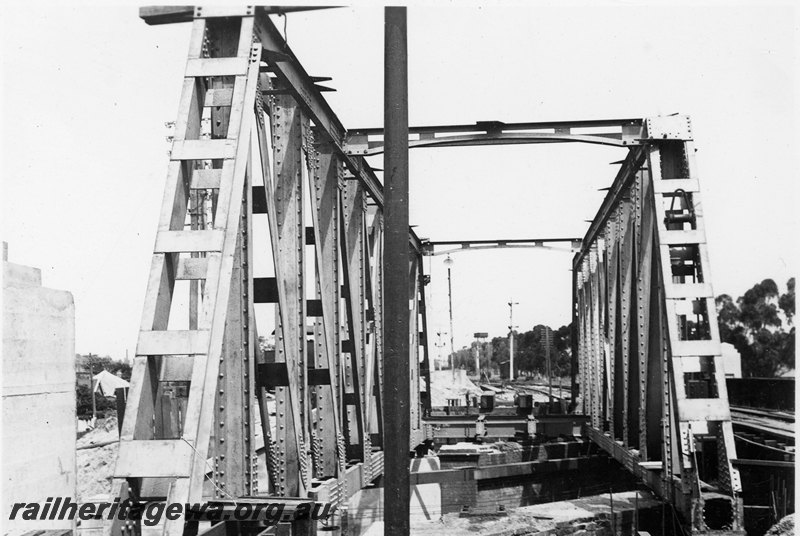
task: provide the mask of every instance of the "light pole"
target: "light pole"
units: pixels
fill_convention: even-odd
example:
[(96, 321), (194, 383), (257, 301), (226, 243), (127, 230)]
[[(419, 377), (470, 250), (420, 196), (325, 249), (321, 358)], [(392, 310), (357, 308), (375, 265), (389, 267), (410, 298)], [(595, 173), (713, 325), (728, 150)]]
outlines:
[(513, 330), (517, 327), (513, 323), (513, 306), (518, 304), (518, 302), (513, 302), (513, 298), (508, 303), (510, 310), (509, 335), (509, 381), (513, 381), (514, 377), (514, 335)]
[(449, 313), (450, 331), (449, 333), (450, 337), (450, 354), (449, 361), (451, 369), (454, 369), (454, 365), (453, 361), (454, 355), (453, 314), (452, 297), (451, 268), (453, 264), (453, 261), (449, 254), (445, 260), (444, 263), (447, 268), (448, 286)]

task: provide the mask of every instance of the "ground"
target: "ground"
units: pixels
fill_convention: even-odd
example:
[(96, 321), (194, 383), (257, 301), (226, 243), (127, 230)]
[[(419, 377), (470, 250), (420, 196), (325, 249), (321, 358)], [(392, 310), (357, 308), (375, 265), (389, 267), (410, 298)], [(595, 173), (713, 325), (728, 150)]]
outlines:
[(86, 500), (111, 493), (111, 478), (116, 460), (119, 443), (118, 425), (115, 417), (102, 420), (98, 420), (96, 427), (78, 439), (77, 444), (77, 476), (78, 500)]
[(795, 533), (794, 528), (794, 514), (790, 514), (779, 521), (779, 522), (769, 529), (765, 536), (791, 536)]

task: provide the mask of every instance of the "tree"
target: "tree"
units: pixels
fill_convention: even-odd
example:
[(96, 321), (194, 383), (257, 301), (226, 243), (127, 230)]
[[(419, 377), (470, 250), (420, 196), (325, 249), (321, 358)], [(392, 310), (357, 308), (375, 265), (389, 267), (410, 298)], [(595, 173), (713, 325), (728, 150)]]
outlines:
[(741, 297), (737, 301), (740, 313), (739, 319), (741, 323), (755, 331), (770, 327), (777, 328), (781, 326), (781, 320), (778, 313), (778, 303), (779, 291), (775, 282), (771, 279), (766, 279), (751, 288)]
[(781, 295), (778, 301), (779, 306), (782, 310), (787, 318), (788, 322), (792, 325), (793, 321), (793, 317), (795, 313), (795, 278), (793, 277), (787, 281), (787, 293)]
[(102, 371), (107, 369), (107, 367), (112, 361), (109, 356), (98, 356), (98, 355), (89, 353), (87, 356), (81, 356), (84, 364), (92, 375), (95, 375)]
[[(76, 408), (78, 417), (88, 417), (92, 416), (93, 407), (92, 398), (92, 393), (91, 389), (84, 385), (76, 386)], [(115, 402), (105, 397), (98, 394), (95, 398), (96, 409), (98, 414), (102, 416), (110, 410), (115, 410), (116, 406)]]
[(490, 341), (491, 349), (491, 361), (495, 367), (500, 368), (500, 363), (508, 360), (508, 352), (509, 350), (507, 337), (495, 337)]
[(78, 416), (84, 416), (91, 415), (93, 406), (92, 403), (92, 391), (86, 385), (78, 385), (76, 388), (76, 406)]
[[(132, 368), (130, 364), (124, 362), (112, 360), (109, 356), (100, 356), (90, 353), (85, 356), (75, 355), (85, 368), (92, 376), (96, 375), (105, 370), (113, 374), (119, 375), (123, 380), (130, 381), (131, 377)], [(92, 416), (92, 392), (90, 388), (84, 385), (80, 385), (76, 387), (76, 398), (77, 414), (81, 416)], [(115, 403), (103, 396), (98, 395), (95, 402), (98, 413), (103, 413), (107, 410), (116, 408)]]
[[(546, 374), (547, 368), (546, 353), (544, 345), (544, 330), (548, 327), (540, 324), (529, 331), (515, 333), (515, 370), (530, 373)], [(570, 370), (571, 354), (571, 340), (572, 324), (559, 327), (556, 331), (551, 328), (552, 336), (552, 345), (550, 355), (553, 376), (568, 374)], [(498, 366), (502, 362), (508, 361), (509, 354), (507, 337), (495, 337), (491, 341), (492, 362)]]
[(554, 343), (557, 353), (557, 357), (555, 363), (557, 368), (553, 373), (562, 376), (567, 375), (571, 370), (572, 342), (572, 322), (568, 325), (561, 326), (558, 330), (554, 331)]
[(132, 369), (131, 365), (127, 363), (119, 361), (112, 361), (105, 369), (113, 374), (118, 375), (123, 379), (130, 382), (131, 377)]
[(113, 374), (117, 374), (123, 379), (130, 382), (132, 368), (131, 365), (125, 362), (113, 360), (110, 356), (99, 356), (91, 353), (85, 356), (76, 356), (81, 360), (88, 370), (93, 376), (105, 370)]
[[(777, 285), (772, 279), (766, 279), (755, 285), (734, 302), (731, 296), (724, 294), (715, 299), (721, 341), (732, 344), (741, 355), (743, 375), (753, 377), (772, 377), (795, 366), (795, 329), (793, 322), (795, 306), (794, 285), (795, 281), (792, 277), (787, 283), (787, 292), (781, 295)], [(784, 321), (783, 316), (788, 330), (784, 328)]]

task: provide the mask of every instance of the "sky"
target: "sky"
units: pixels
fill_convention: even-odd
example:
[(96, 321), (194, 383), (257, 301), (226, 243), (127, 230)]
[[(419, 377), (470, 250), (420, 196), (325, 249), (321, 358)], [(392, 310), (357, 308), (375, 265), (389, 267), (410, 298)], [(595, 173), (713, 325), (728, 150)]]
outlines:
[[(710, 260), (714, 292), (737, 296), (767, 276), (781, 286), (797, 272), (798, 10), (789, 3), (644, 3), (444, 2), (411, 2), (408, 12), (409, 68), (409, 115), (411, 125), (466, 124), (489, 120), (512, 122), (643, 117), (680, 112), (692, 116)], [(44, 286), (72, 291), (76, 306), (76, 352), (133, 357), (166, 172), (167, 148), (165, 122), (175, 120), (189, 37), (189, 24), (148, 26), (138, 18), (137, 5), (78, 4), (39, 3), (5, 8), (2, 24), (2, 238), (9, 243), (9, 261), (42, 268)], [(410, 155), (411, 221), (419, 236), (439, 240), (583, 236), (614, 177), (624, 149), (574, 144), (526, 146), (416, 149)], [(525, 331), (540, 323), (557, 327), (570, 322), (571, 253), (543, 250), (494, 250), (453, 254), (452, 281), (455, 347), (469, 344), (475, 331), (503, 337), (509, 328), (508, 301), (515, 301), (514, 324)], [(289, 15), (286, 24), (287, 41), (311, 75), (333, 77), (326, 97), (346, 128), (381, 127), (383, 119), (383, 10), (362, 2), (347, 8)], [(431, 273), (429, 331), (448, 331), (447, 278), (442, 256), (425, 259), (426, 272)], [(369, 160), (382, 169), (382, 156)]]

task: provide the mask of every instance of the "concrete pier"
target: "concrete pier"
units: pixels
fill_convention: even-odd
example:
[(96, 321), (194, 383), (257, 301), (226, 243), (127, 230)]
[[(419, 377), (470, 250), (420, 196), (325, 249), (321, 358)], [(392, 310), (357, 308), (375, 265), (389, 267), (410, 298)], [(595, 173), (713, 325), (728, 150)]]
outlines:
[(75, 309), (72, 293), (42, 287), (40, 269), (7, 262), (7, 247), (3, 246), (3, 332), (2, 365), (3, 430), (2, 483), (3, 500), (2, 511), (4, 531), (8, 534), (51, 529), (74, 529), (74, 522), (53, 520), (22, 520), (19, 512), (14, 520), (8, 520), (14, 502), (38, 502), (44, 506), (48, 497), (76, 497), (76, 452), (75, 329)]

